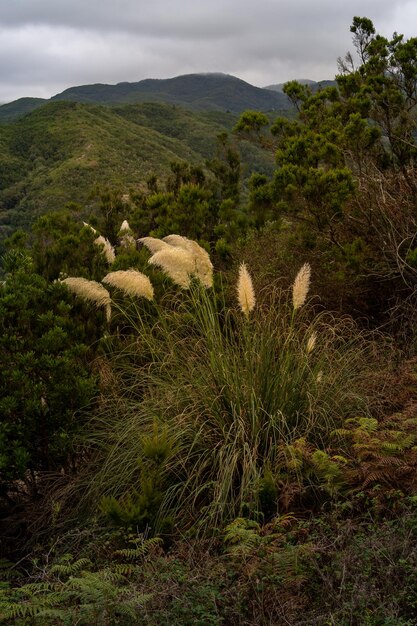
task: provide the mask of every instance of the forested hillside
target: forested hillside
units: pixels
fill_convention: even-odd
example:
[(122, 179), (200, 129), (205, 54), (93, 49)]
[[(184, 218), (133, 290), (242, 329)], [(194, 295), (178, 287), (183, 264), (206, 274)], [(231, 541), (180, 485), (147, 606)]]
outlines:
[[(126, 195), (130, 189), (138, 191), (146, 187), (146, 181), (153, 176), (164, 180), (169, 176), (171, 163), (178, 161), (205, 166), (205, 161), (215, 155), (218, 135), (230, 131), (237, 119), (232, 114), (211, 112), (193, 113), (171, 105), (159, 104), (130, 105), (113, 109), (92, 105), (64, 102), (55, 102), (46, 105), (12, 124), (0, 127), (0, 243), (18, 227), (27, 228), (39, 216), (49, 211), (61, 209), (69, 202), (77, 202), (84, 217), (98, 207), (98, 190), (117, 189)], [(272, 172), (273, 156), (245, 140), (238, 146), (246, 179), (252, 171)]]
[[(355, 52), (340, 60), (336, 83), (318, 91), (292, 80), (283, 87), (294, 113), (282, 116), (249, 109), (236, 118), (226, 112), (193, 113), (161, 103), (107, 107), (55, 101), (1, 129), (3, 216), (11, 236), (6, 239), (0, 288), (0, 510), (1, 550), (0, 623), (6, 626), (126, 625), (213, 626), (415, 626), (417, 603), (417, 38), (379, 36), (370, 18), (354, 17), (351, 28)], [(30, 229), (14, 229), (32, 220)]]
[[(170, 103), (193, 111), (215, 110), (225, 112), (240, 113), (246, 109), (269, 110), (275, 111), (292, 109), (291, 103), (284, 93), (259, 88), (233, 76), (223, 74), (209, 73), (184, 75), (169, 79), (148, 79), (133, 83), (126, 82), (115, 85), (95, 84), (72, 87), (52, 97), (50, 101), (59, 100), (112, 106), (129, 103), (150, 102)], [(31, 98), (22, 98), (16, 101), (0, 106), (0, 123), (15, 119), (47, 102), (46, 100)]]

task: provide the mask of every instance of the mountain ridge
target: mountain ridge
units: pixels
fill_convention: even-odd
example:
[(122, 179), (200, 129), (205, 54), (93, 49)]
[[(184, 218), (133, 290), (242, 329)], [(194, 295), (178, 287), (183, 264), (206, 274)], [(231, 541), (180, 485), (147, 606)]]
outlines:
[[(301, 84), (306, 85), (311, 88), (314, 93), (320, 89), (331, 86), (336, 86), (337, 84), (336, 80), (323, 79), (325, 80), (316, 81), (309, 79), (293, 79), (297, 82)], [(279, 93), (283, 93), (284, 85), (291, 81), (286, 81), (282, 83), (268, 85), (264, 87), (264, 89), (273, 91)]]
[(0, 122), (9, 122), (49, 102), (61, 100), (110, 106), (146, 102), (160, 102), (176, 105), (196, 111), (212, 110), (227, 111), (238, 114), (248, 109), (267, 111), (292, 109), (292, 105), (285, 94), (254, 86), (234, 76), (220, 73), (185, 74), (167, 79), (146, 79), (136, 82), (122, 82), (115, 84), (96, 83), (71, 87), (53, 96), (49, 100), (25, 98), (0, 106)]

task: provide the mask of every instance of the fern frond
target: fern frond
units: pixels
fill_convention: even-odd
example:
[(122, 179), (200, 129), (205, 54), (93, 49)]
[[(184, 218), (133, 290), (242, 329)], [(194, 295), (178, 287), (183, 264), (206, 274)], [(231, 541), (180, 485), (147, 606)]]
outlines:
[(394, 453), (402, 452), (409, 446), (405, 446), (403, 443), (397, 442), (387, 441), (385, 442), (381, 442), (381, 452), (386, 452), (391, 454)]
[[(37, 618), (50, 618), (54, 620), (60, 620), (66, 623), (65, 621), (68, 616), (68, 611), (65, 609), (48, 608), (44, 608), (39, 611), (36, 615)], [(50, 623), (52, 622), (44, 622), (44, 624)]]
[(62, 583), (54, 581), (39, 581), (41, 582), (28, 583), (21, 587), (19, 591), (24, 593), (30, 595), (37, 593), (44, 592), (56, 591), (58, 588), (62, 587)]
[(64, 563), (56, 564), (51, 567), (50, 572), (57, 574), (61, 574), (65, 576), (71, 576), (77, 573), (84, 568), (88, 567), (92, 565), (91, 561), (87, 558), (82, 558), (77, 561), (68, 565)]
[(224, 540), (227, 545), (228, 543), (228, 552), (231, 554), (241, 554), (249, 553), (259, 546), (262, 541), (262, 538), (259, 533), (260, 527), (257, 522), (243, 518), (237, 518), (225, 528)]
[(133, 548), (129, 548), (116, 550), (114, 553), (115, 556), (121, 556), (128, 559), (132, 560), (142, 558), (148, 554), (151, 549), (161, 544), (162, 540), (158, 537), (154, 537), (144, 540), (141, 538), (136, 538), (130, 541), (136, 546)]
[(140, 569), (139, 566), (132, 563), (121, 563), (119, 564), (115, 563), (117, 564), (112, 564), (112, 570), (116, 573), (122, 576), (129, 576), (133, 573), (141, 571), (141, 567)]
[(124, 581), (124, 575), (118, 572), (113, 568), (105, 568), (97, 571), (97, 576), (104, 581), (113, 583), (122, 582)]
[(143, 556), (145, 552), (139, 548), (133, 549), (135, 548), (129, 548), (116, 550), (114, 553), (117, 556), (122, 556), (125, 558), (133, 560), (139, 558)]

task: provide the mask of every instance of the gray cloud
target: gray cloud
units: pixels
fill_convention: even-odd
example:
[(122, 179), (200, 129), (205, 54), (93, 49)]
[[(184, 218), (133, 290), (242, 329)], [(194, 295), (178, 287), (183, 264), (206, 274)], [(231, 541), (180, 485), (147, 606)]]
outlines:
[(349, 3), (339, 0), (213, 0), (155, 0), (151, 1), (125, 0), (13, 0), (0, 3), (0, 103), (26, 95), (48, 97), (72, 85), (97, 82), (135, 81), (150, 77), (163, 78), (191, 72), (220, 71), (236, 75), (258, 86), (303, 77), (315, 79), (332, 78), (337, 70), (336, 59), (352, 47), (349, 28), (353, 15), (366, 15), (373, 20), (378, 31), (389, 36), (395, 30), (409, 36), (416, 34), (408, 31), (417, 21), (417, 8), (414, 0), (353, 0)]

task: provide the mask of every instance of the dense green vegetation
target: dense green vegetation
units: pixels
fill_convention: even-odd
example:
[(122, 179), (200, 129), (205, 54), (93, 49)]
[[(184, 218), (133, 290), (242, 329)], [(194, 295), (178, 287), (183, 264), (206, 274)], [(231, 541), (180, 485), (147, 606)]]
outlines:
[[(26, 204), (33, 228), (15, 231), (7, 240), (0, 286), (1, 369), (0, 494), (4, 583), (0, 588), (0, 622), (19, 626), (36, 624), (232, 624), (413, 626), (417, 609), (416, 578), (417, 501), (416, 172), (417, 39), (381, 38), (368, 18), (355, 17), (351, 29), (358, 60), (349, 54), (341, 61), (337, 84), (318, 91), (291, 81), (284, 88), (298, 114), (274, 119), (255, 108), (236, 118), (218, 111), (197, 114), (160, 103), (114, 107), (55, 102), (1, 129), (1, 147), (7, 178), (1, 201), (23, 192), (15, 213), (23, 216), (24, 198), (38, 198), (38, 209)], [(78, 167), (97, 174), (83, 178)], [(246, 187), (244, 163), (251, 165)], [(86, 200), (94, 185), (94, 204)]]
[[(148, 102), (167, 103), (195, 111), (203, 111), (207, 110), (240, 113), (246, 109), (272, 110), (274, 111), (291, 108), (288, 98), (283, 94), (255, 87), (233, 76), (222, 74), (191, 74), (168, 79), (149, 79), (134, 83), (120, 83), (116, 85), (95, 84), (72, 87), (52, 97), (50, 101), (58, 100), (112, 106), (131, 103)], [(0, 122), (8, 122), (43, 104), (46, 100), (30, 98), (23, 98), (0, 107)]]
[[(216, 136), (231, 129), (237, 119), (232, 114), (211, 112), (197, 114), (164, 104), (131, 105), (114, 109), (92, 105), (62, 102), (54, 102), (33, 112), (14, 124), (0, 127), (0, 160), (2, 167), (2, 177), (0, 183), (0, 246), (6, 236), (18, 227), (28, 228), (39, 215), (61, 208), (70, 202), (76, 202), (85, 217), (99, 211), (101, 192), (107, 189), (118, 189), (121, 196), (133, 191), (137, 193), (147, 189), (147, 180), (155, 176), (165, 182), (172, 162), (180, 161), (205, 167), (205, 161), (216, 153)], [(243, 175), (247, 178), (253, 171), (272, 172), (273, 156), (266, 154), (258, 147), (243, 140), (236, 148), (241, 156)]]

